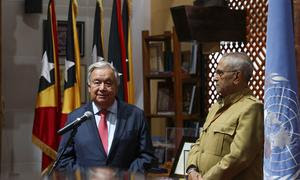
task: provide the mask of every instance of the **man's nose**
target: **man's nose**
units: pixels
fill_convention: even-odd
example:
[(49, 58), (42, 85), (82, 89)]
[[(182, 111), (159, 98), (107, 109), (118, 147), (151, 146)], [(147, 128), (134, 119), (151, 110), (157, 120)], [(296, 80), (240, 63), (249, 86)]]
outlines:
[(103, 81), (101, 84), (100, 82), (99, 89), (101, 90), (105, 89), (105, 83)]

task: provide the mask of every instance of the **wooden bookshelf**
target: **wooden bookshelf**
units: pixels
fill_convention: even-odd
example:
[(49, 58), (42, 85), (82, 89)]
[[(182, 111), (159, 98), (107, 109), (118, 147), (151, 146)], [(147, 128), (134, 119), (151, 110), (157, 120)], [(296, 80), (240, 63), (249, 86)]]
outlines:
[[(142, 34), (143, 56), (144, 90), (144, 110), (149, 121), (153, 119), (162, 118), (166, 118), (173, 122), (175, 127), (184, 127), (184, 121), (194, 121), (198, 122), (203, 119), (204, 109), (201, 109), (201, 103), (204, 103), (204, 101), (200, 101), (203, 95), (201, 90), (204, 83), (203, 84), (201, 77), (205, 77), (199, 74), (206, 72), (201, 69), (201, 59), (197, 59), (197, 71), (195, 74), (191, 74), (187, 71), (183, 70), (181, 60), (182, 57), (181, 42), (180, 43), (174, 28), (173, 32), (167, 31), (162, 34), (158, 35), (149, 35), (149, 31), (143, 31)], [(169, 82), (171, 87), (172, 86), (174, 98), (173, 99), (174, 107), (173, 112), (167, 113), (165, 114), (151, 111), (151, 100), (155, 99), (151, 93), (154, 89), (150, 85), (153, 80), (164, 81)], [(171, 67), (171, 71), (157, 72), (151, 72), (150, 67), (151, 60), (150, 49), (151, 43), (156, 43), (161, 42), (164, 48), (163, 51), (165, 52), (167, 51), (172, 52), (172, 59), (168, 62)], [(194, 95), (195, 98), (193, 106), (198, 106), (193, 108), (192, 113), (188, 113), (183, 111), (183, 92), (184, 84), (192, 84), (196, 86), (197, 90)], [(201, 49), (198, 52), (199, 56), (197, 57), (201, 57)], [(164, 56), (164, 62), (168, 60)], [(156, 99), (159, 101), (161, 99)], [(201, 47), (199, 44), (200, 49)]]

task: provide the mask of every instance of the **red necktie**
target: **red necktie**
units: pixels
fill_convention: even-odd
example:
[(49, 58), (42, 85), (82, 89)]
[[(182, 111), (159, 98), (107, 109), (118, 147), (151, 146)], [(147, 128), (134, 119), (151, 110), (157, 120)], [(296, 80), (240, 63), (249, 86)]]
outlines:
[(100, 116), (100, 121), (98, 126), (98, 130), (103, 146), (106, 153), (107, 155), (108, 153), (108, 130), (106, 121), (106, 117), (107, 111), (105, 110), (101, 110), (99, 114)]

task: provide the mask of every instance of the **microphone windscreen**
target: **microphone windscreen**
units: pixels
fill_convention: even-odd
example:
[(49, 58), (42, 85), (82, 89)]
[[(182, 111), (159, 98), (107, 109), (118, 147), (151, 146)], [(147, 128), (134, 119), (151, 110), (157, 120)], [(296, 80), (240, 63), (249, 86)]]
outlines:
[(84, 114), (85, 116), (89, 118), (93, 116), (93, 113), (90, 111), (86, 111)]

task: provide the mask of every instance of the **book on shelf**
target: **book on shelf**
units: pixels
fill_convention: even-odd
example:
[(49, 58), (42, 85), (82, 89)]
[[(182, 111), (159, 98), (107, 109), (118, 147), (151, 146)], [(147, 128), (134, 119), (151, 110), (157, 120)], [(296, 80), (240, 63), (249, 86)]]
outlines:
[(198, 43), (195, 39), (192, 43), (192, 52), (190, 58), (191, 56), (191, 62), (190, 69), (189, 73), (190, 71), (190, 74), (196, 74), (197, 70), (197, 59), (198, 47)]
[(155, 42), (157, 43), (150, 43), (149, 46), (149, 53), (150, 63), (150, 71), (151, 73), (164, 72), (164, 60), (163, 47), (163, 43), (159, 42)]
[(200, 119), (198, 120), (185, 120), (184, 123), (184, 127), (189, 128), (193, 128), (194, 130), (194, 132), (190, 133), (189, 136), (198, 137), (199, 137), (200, 123)]
[(158, 114), (157, 115), (168, 116), (171, 115), (169, 116), (175, 115), (175, 112), (173, 111), (160, 111), (156, 113)]
[(182, 51), (181, 54), (181, 67), (183, 71), (183, 72), (188, 73), (190, 72), (191, 58), (191, 51), (187, 50), (189, 51)]
[(190, 103), (189, 108), (188, 114), (192, 114), (194, 103), (195, 99), (194, 101), (195, 97), (196, 85), (193, 85), (192, 90)]
[(171, 82), (167, 81), (160, 81), (159, 83), (158, 81), (157, 98), (157, 114), (162, 115), (172, 115), (176, 114), (174, 112), (175, 107), (174, 106), (174, 96), (173, 85)]
[(164, 64), (164, 68), (166, 72), (170, 71), (168, 72), (173, 71), (173, 52), (171, 51), (165, 51), (164, 54), (164, 60), (165, 58)]
[(193, 109), (195, 100), (193, 99), (195, 99), (196, 85), (192, 84), (185, 84), (183, 87), (183, 112), (187, 114), (192, 114)]

